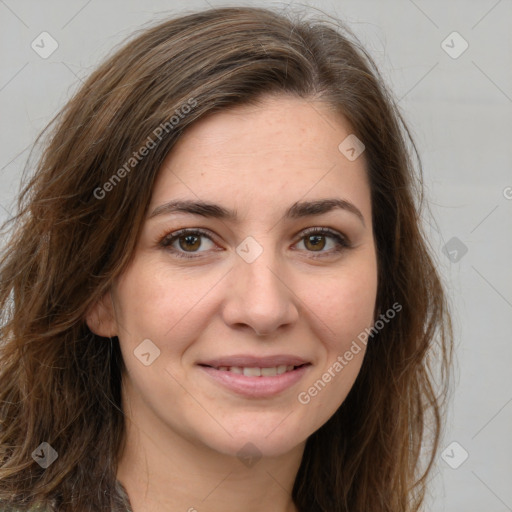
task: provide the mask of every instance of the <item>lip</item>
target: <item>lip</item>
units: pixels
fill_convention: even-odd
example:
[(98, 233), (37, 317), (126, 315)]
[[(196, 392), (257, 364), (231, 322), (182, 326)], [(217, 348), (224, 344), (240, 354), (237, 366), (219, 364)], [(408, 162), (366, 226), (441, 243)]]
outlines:
[[(274, 356), (268, 357), (234, 356), (232, 357), (221, 358), (198, 364), (198, 368), (210, 378), (225, 388), (239, 395), (249, 398), (270, 398), (283, 392), (298, 383), (309, 370), (312, 365), (303, 359), (293, 356)], [(224, 370), (219, 370), (214, 367), (229, 366), (258, 367), (272, 367), (286, 364), (300, 367), (279, 375), (271, 376), (247, 376)]]

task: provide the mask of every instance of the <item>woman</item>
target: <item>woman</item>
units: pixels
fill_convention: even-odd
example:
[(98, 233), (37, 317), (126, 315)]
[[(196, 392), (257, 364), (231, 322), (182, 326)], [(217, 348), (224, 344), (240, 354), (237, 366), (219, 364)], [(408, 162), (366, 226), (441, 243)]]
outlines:
[(36, 172), (20, 196), (19, 211), (1, 261), (1, 304), (6, 313), (2, 333), (0, 376), (1, 428), (0, 501), (6, 510), (123, 510), (360, 511), (418, 511), (424, 499), (426, 480), (437, 452), (452, 340), (451, 324), (445, 295), (420, 225), (421, 188), (406, 148), (410, 134), (370, 57), (347, 32), (324, 22), (297, 21), (265, 9), (243, 7), (206, 10), (157, 24), (127, 43), (95, 71), (61, 113)]

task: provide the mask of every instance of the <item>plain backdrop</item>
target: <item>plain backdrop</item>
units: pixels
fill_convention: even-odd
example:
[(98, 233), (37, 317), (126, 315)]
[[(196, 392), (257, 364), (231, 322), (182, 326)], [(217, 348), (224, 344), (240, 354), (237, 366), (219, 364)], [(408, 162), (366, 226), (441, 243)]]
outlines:
[[(424, 214), (425, 225), (453, 307), (457, 352), (457, 365), (447, 428), (435, 469), (427, 511), (442, 512), (512, 512), (512, 202), (512, 2), (508, 0), (392, 0), (388, 1), (366, 0), (327, 0), (300, 4), (314, 6), (345, 21), (371, 53), (396, 96), (421, 152), (424, 168), (424, 184), (432, 215)], [(35, 137), (72, 95), (82, 81), (119, 42), (143, 24), (192, 9), (241, 4), (286, 8), (287, 2), (243, 2), (139, 0), (0, 0), (1, 63), (0, 68), (1, 148), (0, 157), (0, 221), (6, 220), (13, 211), (20, 178)], [(56, 51), (44, 59), (33, 47), (46, 31), (56, 43), (46, 38), (46, 52), (57, 43)]]

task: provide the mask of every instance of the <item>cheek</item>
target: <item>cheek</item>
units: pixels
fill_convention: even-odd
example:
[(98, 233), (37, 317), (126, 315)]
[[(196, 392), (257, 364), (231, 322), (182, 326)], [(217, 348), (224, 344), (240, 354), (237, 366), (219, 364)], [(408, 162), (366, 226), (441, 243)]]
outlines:
[(173, 345), (179, 344), (180, 333), (192, 325), (207, 303), (206, 297), (218, 281), (218, 276), (206, 273), (199, 278), (183, 273), (170, 272), (168, 267), (159, 262), (138, 264), (135, 260), (133, 264), (118, 281), (116, 297), (119, 306), (116, 310), (118, 320), (126, 330), (125, 334), (135, 342), (135, 338), (154, 338), (155, 343), (162, 343), (170, 337), (177, 341)]
[(359, 269), (345, 273), (339, 273), (318, 281), (314, 289), (305, 290), (303, 296), (307, 297), (306, 304), (319, 320), (317, 324), (324, 333), (320, 337), (330, 351), (334, 350), (338, 353), (343, 353), (351, 343), (360, 333), (373, 324), (373, 317), (377, 291), (377, 277), (375, 265), (369, 265)]
[(369, 266), (364, 273), (341, 277), (340, 274), (325, 281), (329, 283), (323, 290), (309, 295), (308, 306), (318, 319), (316, 323), (319, 329), (315, 336), (322, 342), (321, 358), (316, 371), (301, 389), (297, 398), (303, 413), (314, 420), (314, 429), (319, 428), (331, 417), (344, 401), (351, 389), (360, 371), (366, 350), (365, 330), (372, 326), (377, 287), (376, 271), (372, 271)]

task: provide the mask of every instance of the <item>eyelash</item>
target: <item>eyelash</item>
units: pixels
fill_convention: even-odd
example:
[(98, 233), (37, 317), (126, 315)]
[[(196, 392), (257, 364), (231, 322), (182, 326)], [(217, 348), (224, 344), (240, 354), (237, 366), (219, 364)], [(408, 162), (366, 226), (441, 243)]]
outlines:
[[(183, 236), (192, 235), (200, 235), (205, 237), (214, 242), (209, 232), (199, 228), (185, 228), (161, 237), (158, 243), (162, 247), (171, 251), (176, 257), (187, 259), (201, 258), (200, 253), (188, 253), (177, 250), (171, 247), (172, 243)], [(312, 255), (314, 259), (322, 258), (340, 253), (346, 249), (350, 249), (352, 246), (348, 239), (339, 233), (329, 228), (321, 227), (309, 228), (301, 232), (301, 236), (299, 242), (308, 236), (317, 235), (326, 235), (335, 240), (337, 247), (331, 250)], [(316, 251), (306, 251), (313, 253)], [(190, 255), (192, 254), (200, 254), (198, 255)]]

